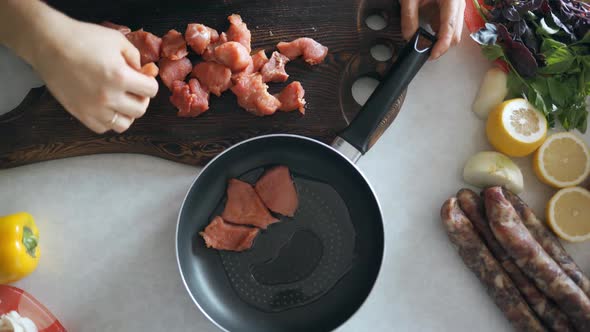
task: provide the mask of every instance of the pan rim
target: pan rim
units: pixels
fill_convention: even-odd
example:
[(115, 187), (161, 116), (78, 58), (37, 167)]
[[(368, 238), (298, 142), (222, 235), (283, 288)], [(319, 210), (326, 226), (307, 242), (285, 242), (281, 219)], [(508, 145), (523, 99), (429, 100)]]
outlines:
[(203, 315), (223, 332), (231, 332), (222, 326), (207, 313), (199, 303), (191, 291), (187, 282), (180, 262), (178, 242), (179, 229), (181, 220), (181, 215), (188, 197), (196, 182), (205, 171), (208, 168), (218, 159), (232, 150), (244, 144), (254, 141), (275, 137), (281, 137), (301, 139), (320, 145), (331, 150), (336, 153), (352, 166), (356, 170), (368, 187), (372, 194), (377, 206), (383, 232), (383, 248), (381, 257), (379, 261), (377, 275), (374, 280), (367, 295), (362, 301), (355, 311), (338, 325), (335, 329), (343, 325), (361, 309), (365, 304), (368, 298), (372, 292), (381, 272), (381, 270), (386, 251), (385, 233), (382, 207), (375, 190), (362, 171), (358, 166), (342, 153), (333, 147), (325, 143), (315, 139), (304, 136), (293, 134), (268, 134), (254, 137), (244, 140), (233, 145), (223, 151), (208, 162), (194, 178), (186, 193), (178, 213), (175, 235), (175, 251), (177, 266), (184, 286), (187, 293)]

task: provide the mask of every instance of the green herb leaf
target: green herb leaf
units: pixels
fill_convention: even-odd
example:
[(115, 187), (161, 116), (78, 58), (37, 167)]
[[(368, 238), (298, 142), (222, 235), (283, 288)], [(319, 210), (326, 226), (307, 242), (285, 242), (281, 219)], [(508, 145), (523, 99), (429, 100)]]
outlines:
[(517, 75), (512, 69), (508, 74), (507, 81), (507, 87), (508, 91), (507, 96), (508, 99), (517, 98), (522, 98), (523, 96), (523, 92), (526, 88), (522, 80)]
[(575, 59), (574, 54), (570, 51), (566, 45), (562, 43), (549, 38), (545, 38), (541, 46), (541, 52), (545, 57), (546, 66), (539, 68), (539, 73), (544, 74), (558, 74), (566, 72), (572, 65)]
[(558, 108), (571, 102), (572, 102), (576, 95), (578, 90), (577, 87), (578, 86), (577, 77), (572, 75), (573, 76), (558, 77), (554, 76), (546, 78), (549, 94), (553, 102)]
[(496, 44), (494, 45), (486, 45), (482, 46), (482, 52), (483, 54), (488, 60), (493, 61), (499, 58), (504, 58), (504, 53), (501, 46), (500, 46)]

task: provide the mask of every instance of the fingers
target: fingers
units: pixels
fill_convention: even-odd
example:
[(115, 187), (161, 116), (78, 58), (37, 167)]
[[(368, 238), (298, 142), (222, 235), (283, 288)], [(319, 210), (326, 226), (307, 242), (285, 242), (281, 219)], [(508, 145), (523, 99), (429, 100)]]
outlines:
[(140, 71), (141, 66), (140, 53), (138, 49), (130, 42), (124, 37), (123, 38), (121, 53), (127, 63), (133, 68)]
[(114, 121), (110, 124), (111, 129), (118, 133), (121, 133), (125, 131), (130, 127), (134, 120), (134, 119), (120, 113), (116, 113), (117, 115), (118, 116), (114, 117)]
[(418, 10), (419, 1), (415, 0), (400, 0), (401, 8), (401, 17), (402, 35), (405, 40), (409, 40), (414, 34), (417, 30), (419, 25), (419, 21)]
[(462, 32), (463, 28), (464, 16), (465, 7), (466, 7), (465, 1), (461, 1), (460, 4), (459, 9), (456, 16), (456, 27), (454, 37), (452, 43), (453, 46), (458, 44), (461, 40)]
[(457, 22), (457, 14), (463, 0), (447, 0), (445, 1), (440, 1), (440, 29), (437, 35), (438, 40), (433, 48), (431, 57), (434, 59), (438, 58), (448, 50), (452, 43), (455, 33)]
[(152, 98), (157, 94), (158, 90), (158, 84), (155, 78), (143, 74), (139, 71), (135, 70), (130, 67), (127, 67), (124, 74), (123, 87), (129, 92), (143, 97), (147, 97)]
[(149, 103), (149, 97), (141, 97), (128, 93), (123, 93), (111, 102), (110, 108), (120, 113), (133, 118), (139, 118), (144, 115), (146, 110)]

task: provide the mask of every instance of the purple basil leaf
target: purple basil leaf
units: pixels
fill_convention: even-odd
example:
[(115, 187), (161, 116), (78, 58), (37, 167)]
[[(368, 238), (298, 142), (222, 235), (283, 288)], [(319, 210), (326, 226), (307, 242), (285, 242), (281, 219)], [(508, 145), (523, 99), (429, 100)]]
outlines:
[(502, 14), (506, 20), (514, 22), (517, 22), (521, 20), (521, 17), (517, 9), (513, 6), (507, 6), (502, 9)]
[(536, 37), (534, 32), (529, 27), (526, 23), (525, 21), (521, 21), (523, 27), (524, 25), (524, 33), (522, 33), (521, 38), (526, 47), (530, 49), (533, 54), (537, 54), (539, 49), (539, 43)]
[(572, 33), (570, 29), (558, 18), (555, 14), (551, 13), (551, 18), (553, 22), (556, 26), (560, 28), (568, 35), (569, 35), (572, 40), (573, 41), (577, 40), (576, 36)]
[(501, 24), (497, 24), (496, 26), (500, 40), (502, 44), (505, 54), (512, 65), (519, 74), (524, 77), (534, 77), (537, 71), (538, 65), (531, 51), (522, 43), (513, 40), (505, 26)]
[(544, 1), (545, 0), (534, 0), (530, 1), (525, 1), (521, 2), (521, 4), (517, 6), (518, 11), (521, 15), (529, 11), (533, 11), (539, 9), (542, 5)]

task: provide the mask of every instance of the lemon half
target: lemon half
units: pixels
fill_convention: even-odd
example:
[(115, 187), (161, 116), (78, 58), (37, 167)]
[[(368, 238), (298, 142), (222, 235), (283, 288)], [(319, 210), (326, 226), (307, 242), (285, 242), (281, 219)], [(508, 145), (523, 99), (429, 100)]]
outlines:
[(555, 194), (548, 203), (547, 208), (547, 219), (550, 226), (557, 235), (563, 239), (573, 242), (578, 242), (590, 239), (590, 192), (580, 187), (571, 187), (562, 189)]
[(486, 126), (486, 133), (489, 141), (496, 150), (512, 157), (522, 157), (532, 153), (544, 142), (547, 132), (547, 122), (544, 115), (533, 107), (527, 100), (520, 98), (516, 98), (504, 102), (499, 105), (489, 114)]
[(543, 182), (557, 188), (562, 188), (576, 186), (583, 182), (587, 178), (590, 173), (590, 153), (586, 144), (578, 135), (568, 132), (564, 132), (551, 135), (536, 152), (533, 161), (533, 168), (538, 178)]

